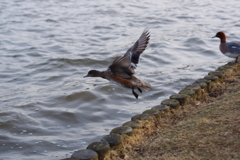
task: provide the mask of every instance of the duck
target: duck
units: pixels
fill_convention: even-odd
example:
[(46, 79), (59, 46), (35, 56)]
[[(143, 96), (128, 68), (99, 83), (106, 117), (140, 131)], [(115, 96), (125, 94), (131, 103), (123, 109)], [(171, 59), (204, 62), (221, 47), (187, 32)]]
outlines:
[(220, 38), (220, 43), (219, 48), (222, 53), (226, 56), (230, 57), (231, 58), (235, 58), (235, 63), (237, 63), (238, 59), (239, 56), (240, 58), (240, 41), (226, 42), (226, 36), (224, 32), (220, 31), (221, 32), (217, 32), (215, 36), (211, 37), (213, 38), (217, 38), (216, 37)]
[(141, 94), (143, 90), (147, 91), (151, 89), (151, 85), (149, 83), (141, 81), (141, 80), (134, 76), (135, 72), (134, 70), (136, 69), (139, 62), (140, 55), (143, 53), (147, 46), (149, 42), (150, 36), (150, 31), (145, 29), (139, 38), (134, 44), (133, 46), (128, 49), (126, 53), (122, 56), (117, 56), (110, 65), (107, 70), (103, 71), (94, 70), (90, 70), (83, 78), (90, 77), (101, 77), (101, 78), (109, 80), (109, 81), (126, 88), (130, 88), (132, 91), (132, 93), (135, 97), (137, 100), (139, 95), (135, 92), (136, 88)]

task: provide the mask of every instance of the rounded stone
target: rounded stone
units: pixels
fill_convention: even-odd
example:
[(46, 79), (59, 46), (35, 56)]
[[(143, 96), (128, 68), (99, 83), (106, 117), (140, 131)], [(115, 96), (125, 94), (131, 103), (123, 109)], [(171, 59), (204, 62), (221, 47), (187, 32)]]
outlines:
[(169, 111), (170, 107), (170, 106), (159, 104), (161, 105), (157, 105), (151, 108), (151, 109), (155, 109), (161, 111)]
[(203, 79), (199, 79), (195, 82), (201, 83), (202, 83), (202, 82), (207, 84), (208, 86), (211, 82), (212, 81), (207, 79), (201, 78)]
[(207, 84), (203, 82), (199, 83), (196, 83), (203, 89), (207, 88)]
[(184, 89), (180, 91), (179, 94), (185, 94), (194, 98), (195, 94), (195, 91), (194, 91), (190, 89)]
[(227, 76), (231, 76), (234, 70), (234, 69), (227, 67), (223, 68), (225, 67), (221, 68), (219, 68), (215, 71), (222, 72)]
[(129, 121), (125, 123), (121, 126), (131, 127), (133, 129), (142, 127), (141, 123), (138, 121)]
[(218, 71), (219, 70), (232, 69), (232, 66), (225, 66), (227, 65), (218, 67)]
[(214, 72), (209, 72), (208, 75), (212, 75), (216, 76), (220, 78), (224, 78), (225, 76), (223, 72), (219, 71), (212, 71)]
[(201, 87), (199, 85), (195, 84), (191, 85), (189, 85), (184, 88), (189, 89), (190, 89), (196, 92), (197, 92), (201, 91)]
[(123, 134), (131, 136), (133, 133), (133, 129), (131, 127), (121, 126), (122, 127), (117, 127), (113, 129), (111, 129), (113, 130), (109, 133), (112, 134), (125, 135)]
[(228, 66), (229, 67), (222, 66), (220, 67), (215, 71), (222, 72), (226, 75), (229, 76), (232, 74), (232, 73), (234, 69), (233, 68)]
[(109, 155), (110, 151), (110, 146), (107, 142), (103, 141), (101, 142), (94, 142), (88, 145), (87, 149), (90, 149), (96, 152), (97, 152), (99, 159), (104, 159), (104, 157), (107, 157)]
[(208, 75), (203, 78), (206, 79), (210, 80), (214, 82), (216, 82), (220, 79), (216, 76), (212, 75)]
[(195, 98), (197, 99), (201, 99), (202, 97), (202, 90), (200, 86), (201, 85), (199, 85), (195, 83), (196, 84), (189, 85), (184, 88), (189, 89), (190, 89), (194, 91), (195, 91)]
[(189, 96), (185, 94), (175, 94), (177, 95), (172, 95), (171, 94), (170, 99), (174, 99), (178, 100), (181, 106), (186, 105), (189, 101)]
[(134, 116), (130, 119), (133, 121), (143, 121), (148, 120), (152, 117), (146, 114), (139, 114)]
[(169, 107), (175, 108), (176, 108), (176, 109), (180, 107), (179, 101), (175, 99), (165, 99), (167, 100), (163, 100), (161, 103), (161, 104), (171, 106)]
[(94, 151), (90, 149), (84, 149), (76, 151), (72, 154), (71, 158), (74, 158), (80, 160), (98, 160), (98, 154)]
[(122, 144), (122, 137), (120, 135), (114, 134), (109, 134), (111, 135), (107, 135), (102, 138), (102, 142), (103, 141), (107, 142), (110, 146), (111, 147), (113, 147), (118, 146)]
[(208, 86), (206, 83), (202, 82), (195, 82), (192, 84), (196, 84), (200, 86), (202, 90), (208, 91), (208, 89), (210, 85)]
[(146, 114), (151, 116), (158, 117), (160, 116), (160, 112), (158, 110), (154, 109), (150, 109), (145, 111), (141, 114)]
[(212, 87), (212, 83), (214, 83), (210, 80), (205, 79), (203, 78), (204, 79), (199, 79), (194, 83), (205, 83), (207, 85), (206, 88), (203, 88), (208, 92)]

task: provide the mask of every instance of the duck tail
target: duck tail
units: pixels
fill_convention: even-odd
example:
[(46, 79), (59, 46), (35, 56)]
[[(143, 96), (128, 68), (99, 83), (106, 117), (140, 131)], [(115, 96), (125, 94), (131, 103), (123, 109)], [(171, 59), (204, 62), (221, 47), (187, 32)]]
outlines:
[(142, 82), (142, 84), (138, 87), (146, 91), (150, 90), (152, 88), (150, 84), (146, 82)]

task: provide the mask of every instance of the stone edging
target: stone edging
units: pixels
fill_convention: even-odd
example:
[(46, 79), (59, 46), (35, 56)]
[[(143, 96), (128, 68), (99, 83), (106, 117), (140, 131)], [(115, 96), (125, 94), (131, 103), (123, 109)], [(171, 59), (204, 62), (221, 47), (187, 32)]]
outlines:
[(134, 135), (134, 130), (143, 130), (142, 128), (147, 124), (154, 124), (158, 122), (159, 118), (164, 117), (165, 113), (172, 109), (178, 109), (186, 105), (194, 103), (202, 98), (204, 94), (210, 92), (214, 84), (223, 81), (227, 78), (233, 75), (233, 72), (238, 69), (240, 69), (240, 63), (235, 63), (229, 62), (229, 63), (220, 67), (216, 70), (208, 73), (208, 75), (201, 79), (199, 79), (192, 84), (187, 86), (183, 89), (177, 94), (171, 95), (169, 99), (163, 100), (160, 105), (155, 106), (150, 109), (145, 111), (141, 114), (136, 115), (131, 118), (131, 121), (124, 123), (121, 127), (117, 127), (112, 130), (109, 135), (103, 137), (100, 142), (94, 142), (88, 145), (87, 149), (84, 149), (76, 151), (71, 155), (71, 158), (67, 158), (63, 160), (98, 160), (109, 159), (111, 153), (110, 151), (123, 147), (124, 142), (127, 137), (132, 137), (137, 135)]

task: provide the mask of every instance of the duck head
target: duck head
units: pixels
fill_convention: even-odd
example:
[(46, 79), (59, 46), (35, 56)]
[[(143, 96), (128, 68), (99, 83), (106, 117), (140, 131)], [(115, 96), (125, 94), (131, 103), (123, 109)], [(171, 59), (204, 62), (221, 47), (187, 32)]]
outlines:
[(101, 72), (96, 70), (90, 70), (87, 75), (82, 78), (91, 77), (101, 77)]
[(224, 32), (220, 31), (221, 32), (217, 32), (215, 36), (211, 37), (213, 38), (217, 38), (216, 37), (220, 38), (221, 42), (222, 43), (226, 43), (226, 36)]

